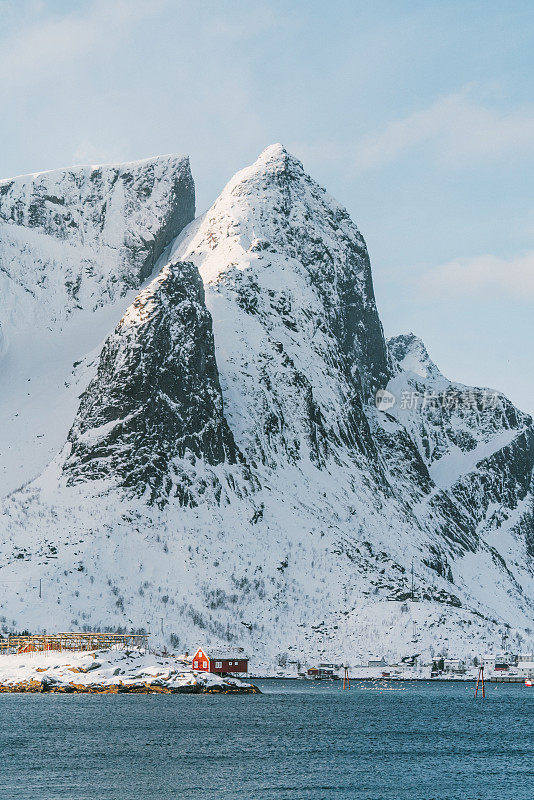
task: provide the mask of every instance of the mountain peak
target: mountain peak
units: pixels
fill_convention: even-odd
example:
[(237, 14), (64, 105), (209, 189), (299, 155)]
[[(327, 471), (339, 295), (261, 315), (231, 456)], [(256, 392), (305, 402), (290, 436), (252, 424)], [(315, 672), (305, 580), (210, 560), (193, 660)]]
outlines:
[[(314, 344), (325, 357), (326, 339), (337, 354), (340, 347), (344, 358), (351, 363), (350, 372), (366, 401), (389, 374), (385, 344), (376, 308), (369, 258), (363, 238), (346, 211), (305, 171), (301, 162), (288, 153), (281, 144), (273, 144), (265, 149), (254, 163), (234, 176), (205, 215), (193, 224), (175, 246), (171, 256), (195, 262), (206, 286), (212, 284), (248, 310), (248, 316), (258, 318), (262, 308), (270, 327), (280, 328), (278, 343), (291, 330), (290, 339), (306, 330), (310, 319), (321, 319), (322, 336), (314, 336)], [(280, 321), (280, 309), (287, 309), (284, 321)], [(337, 357), (331, 351), (326, 359), (329, 363)]]
[[(253, 163), (237, 172), (231, 179), (221, 194), (220, 198), (231, 196), (256, 193), (260, 189), (265, 192), (273, 183), (277, 183), (283, 174), (289, 182), (295, 183), (306, 182), (317, 186), (304, 170), (302, 162), (288, 151), (281, 143), (275, 143), (264, 149)], [(323, 193), (325, 191), (317, 187)]]
[(263, 150), (258, 157), (250, 169), (280, 166), (286, 166), (288, 162), (292, 162), (303, 170), (301, 161), (287, 151), (285, 147), (280, 143), (274, 143)]
[(388, 341), (388, 346), (391, 353), (400, 366), (402, 370), (411, 372), (423, 378), (441, 375), (440, 371), (430, 357), (423, 341), (417, 336), (413, 332), (392, 337)]
[(285, 147), (280, 143), (273, 143), (265, 148), (260, 154), (257, 161), (262, 160), (275, 160), (284, 159), (289, 156), (289, 154)]
[(3, 327), (17, 329), (41, 319), (61, 324), (73, 313), (83, 310), (92, 311), (139, 287), (151, 274), (158, 259), (164, 250), (194, 217), (195, 203), (194, 185), (188, 158), (183, 156), (160, 156), (151, 159), (123, 164), (97, 167), (83, 166), (38, 173), (0, 182), (0, 317)]

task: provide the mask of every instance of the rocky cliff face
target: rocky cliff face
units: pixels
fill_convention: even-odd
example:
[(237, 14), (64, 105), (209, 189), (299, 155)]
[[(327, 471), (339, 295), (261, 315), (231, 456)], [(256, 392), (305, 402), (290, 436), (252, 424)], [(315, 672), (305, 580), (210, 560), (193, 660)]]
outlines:
[[(68, 437), (71, 451), (63, 468), (71, 485), (92, 480), (112, 479), (116, 484), (151, 502), (163, 503), (172, 493), (183, 504), (196, 505), (198, 495), (205, 493), (209, 482), (217, 487), (218, 479), (213, 475), (209, 481), (209, 467), (226, 462), (235, 463), (239, 455), (225, 418), (214, 349), (211, 318), (205, 306), (203, 285), (196, 267), (188, 262), (171, 262), (163, 268), (158, 276), (135, 300), (103, 347), (96, 376), (83, 394), (78, 413)], [(193, 477), (197, 460), (204, 462), (203, 474)]]
[[(496, 647), (491, 638), (505, 630), (524, 642), (534, 609), (532, 505), (532, 421), (500, 395), (451, 383), (439, 372), (420, 341), (410, 334), (385, 343), (375, 303), (365, 242), (346, 212), (307, 175), (299, 161), (276, 144), (233, 178), (207, 213), (190, 224), (169, 247), (157, 278), (134, 299), (102, 347), (85, 359), (88, 380), (64, 449), (40, 476), (5, 501), (1, 518), (4, 585), (23, 576), (28, 586), (43, 574), (53, 591), (24, 618), (13, 594), (0, 589), (1, 611), (22, 626), (47, 625), (51, 615), (66, 625), (165, 625), (186, 648), (199, 641), (240, 643), (268, 660), (293, 649), (297, 658), (355, 659), (360, 652), (384, 650), (395, 656), (431, 648), (463, 653)], [(394, 403), (376, 408), (375, 391), (386, 388)]]

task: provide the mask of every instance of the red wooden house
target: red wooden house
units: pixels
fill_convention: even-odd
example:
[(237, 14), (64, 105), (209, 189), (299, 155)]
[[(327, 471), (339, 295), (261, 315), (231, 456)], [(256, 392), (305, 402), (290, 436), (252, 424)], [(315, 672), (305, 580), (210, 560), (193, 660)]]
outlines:
[(248, 673), (248, 659), (242, 655), (234, 654), (227, 652), (220, 654), (212, 652), (208, 655), (205, 651), (199, 648), (193, 657), (192, 661), (193, 669), (219, 674), (234, 673)]

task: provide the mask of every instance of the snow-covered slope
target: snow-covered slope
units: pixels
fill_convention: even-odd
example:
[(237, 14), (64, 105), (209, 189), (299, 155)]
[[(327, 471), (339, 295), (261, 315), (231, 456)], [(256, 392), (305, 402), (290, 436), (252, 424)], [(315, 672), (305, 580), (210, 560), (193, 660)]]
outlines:
[[(404, 409), (402, 392), (452, 391), (415, 337), (399, 337), (386, 346), (374, 299), (369, 259), (363, 239), (345, 211), (305, 173), (301, 163), (276, 144), (231, 180), (213, 206), (180, 234), (159, 263), (159, 274), (110, 325), (103, 350), (96, 346), (63, 449), (37, 479), (5, 500), (0, 519), (2, 533), (0, 609), (6, 627), (135, 626), (163, 630), (162, 639), (188, 649), (199, 642), (239, 644), (252, 652), (256, 665), (278, 657), (352, 659), (381, 649), (397, 656), (412, 650), (474, 652), (493, 647), (502, 630), (525, 640), (534, 608), (532, 509), (532, 421), (499, 395), (496, 409)], [(375, 408), (375, 391), (385, 388), (400, 399), (386, 412)], [(40, 578), (44, 589), (37, 603), (34, 592)]]

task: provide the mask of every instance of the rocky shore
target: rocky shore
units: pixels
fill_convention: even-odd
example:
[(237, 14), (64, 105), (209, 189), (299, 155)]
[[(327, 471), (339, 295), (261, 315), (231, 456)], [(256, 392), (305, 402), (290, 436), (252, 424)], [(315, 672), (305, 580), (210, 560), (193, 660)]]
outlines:
[(0, 693), (77, 693), (100, 694), (189, 694), (208, 693), (231, 694), (248, 694), (261, 693), (256, 686), (232, 677), (225, 677), (193, 670), (188, 662), (178, 658), (153, 655), (140, 651), (96, 651), (91, 653), (65, 652), (52, 652), (2, 656), (0, 660)]

